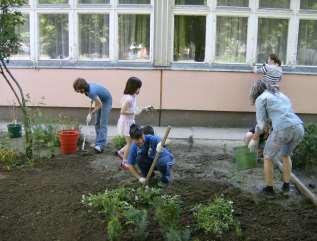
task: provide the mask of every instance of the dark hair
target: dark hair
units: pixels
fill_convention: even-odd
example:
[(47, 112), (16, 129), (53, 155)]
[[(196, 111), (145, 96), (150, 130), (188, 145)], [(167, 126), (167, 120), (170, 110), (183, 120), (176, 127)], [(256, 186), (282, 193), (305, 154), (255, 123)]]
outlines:
[(250, 91), (249, 97), (250, 99), (251, 104), (254, 105), (256, 100), (267, 88), (266, 84), (261, 80), (256, 80), (258, 81), (255, 81)]
[(135, 77), (130, 77), (127, 81), (124, 92), (124, 94), (128, 94), (131, 95), (135, 94), (138, 89), (141, 88), (142, 84), (142, 82), (139, 78)]
[(138, 139), (142, 137), (143, 135), (143, 130), (140, 126), (136, 124), (132, 124), (130, 127), (130, 131), (129, 132), (131, 139)]
[(78, 78), (74, 81), (73, 86), (74, 90), (76, 91), (82, 89), (86, 90), (84, 91), (87, 92), (89, 91), (89, 85), (86, 81), (86, 80), (82, 78)]
[(153, 127), (152, 127), (148, 125), (146, 127), (145, 125), (142, 129), (144, 134), (147, 135), (154, 135), (155, 134), (154, 131)]
[(274, 61), (274, 63), (279, 65), (280, 67), (281, 65), (281, 61), (276, 54), (271, 54), (270, 53), (269, 58)]

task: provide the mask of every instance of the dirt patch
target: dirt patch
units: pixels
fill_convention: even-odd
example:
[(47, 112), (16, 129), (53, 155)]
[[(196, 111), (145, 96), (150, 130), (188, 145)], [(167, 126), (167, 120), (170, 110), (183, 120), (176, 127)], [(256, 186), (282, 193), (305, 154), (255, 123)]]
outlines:
[[(23, 241), (27, 240), (36, 241), (97, 241), (106, 240), (105, 225), (100, 215), (85, 208), (80, 202), (82, 194), (95, 193), (100, 192), (107, 188), (111, 188), (123, 185), (135, 184), (135, 180), (126, 172), (118, 171), (119, 162), (112, 154), (114, 149), (109, 147), (104, 154), (96, 155), (91, 152), (67, 156), (57, 156), (50, 161), (39, 164), (31, 168), (5, 173), (6, 178), (0, 178), (0, 241)], [(294, 190), (288, 197), (278, 194), (272, 198), (268, 198), (256, 193), (258, 189), (263, 183), (261, 163), (256, 169), (238, 172), (232, 160), (232, 148), (240, 143), (217, 142), (209, 143), (196, 143), (190, 152), (186, 143), (179, 141), (170, 147), (175, 155), (177, 163), (174, 169), (175, 182), (165, 191), (181, 195), (186, 207), (183, 224), (187, 225), (191, 223), (190, 217), (192, 206), (199, 202), (206, 202), (216, 196), (222, 195), (234, 201), (235, 214), (241, 224), (243, 237), (238, 239), (232, 231), (221, 238), (207, 235), (198, 232), (192, 235), (200, 240), (288, 240), (317, 240), (317, 209)], [(163, 240), (157, 225), (152, 224), (149, 240)], [(275, 174), (277, 187), (280, 183), (279, 176)]]

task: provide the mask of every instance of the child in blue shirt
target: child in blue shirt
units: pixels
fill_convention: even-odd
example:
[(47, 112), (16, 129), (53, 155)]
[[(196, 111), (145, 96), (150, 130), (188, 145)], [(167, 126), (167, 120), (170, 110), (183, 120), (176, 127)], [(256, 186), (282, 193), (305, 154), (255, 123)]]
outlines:
[(81, 78), (77, 78), (73, 84), (74, 90), (78, 93), (84, 94), (91, 99), (95, 106), (90, 112), (86, 118), (87, 125), (90, 123), (93, 115), (96, 114), (96, 120), (95, 124), (96, 138), (95, 146), (94, 148), (97, 153), (101, 153), (106, 145), (107, 137), (107, 133), (108, 121), (109, 117), (112, 107), (112, 97), (110, 93), (107, 89), (100, 85), (92, 83), (87, 83), (85, 79)]
[[(145, 179), (152, 164), (155, 156), (158, 151), (160, 154), (155, 167), (156, 170), (160, 171), (161, 175), (161, 185), (164, 186), (171, 182), (171, 177), (172, 167), (175, 163), (174, 157), (170, 151), (166, 148), (162, 147), (160, 137), (153, 135), (144, 135), (142, 128), (135, 124), (130, 126), (130, 136), (132, 140), (132, 144), (130, 148), (128, 159), (128, 169), (134, 177), (136, 177), (141, 183), (145, 183), (146, 179)], [(140, 168), (141, 173), (137, 172), (136, 165)]]

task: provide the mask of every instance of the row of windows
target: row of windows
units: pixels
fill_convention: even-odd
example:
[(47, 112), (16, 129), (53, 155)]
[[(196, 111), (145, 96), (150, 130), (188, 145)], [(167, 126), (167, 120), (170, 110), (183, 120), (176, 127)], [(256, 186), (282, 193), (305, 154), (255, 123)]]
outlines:
[[(290, 0), (259, 0), (259, 8), (279, 8), (290, 9)], [(248, 7), (249, 5), (249, 0), (217, 0), (217, 6), (227, 6)], [(175, 5), (207, 5), (207, 0), (175, 0)], [(300, 9), (308, 9), (317, 10), (317, 1), (313, 0), (301, 0), (300, 5)], [(77, 0), (78, 4), (110, 4), (110, 0)], [(151, 4), (151, 0), (119, 0), (118, 3), (121, 4)], [(38, 0), (38, 4), (68, 4), (70, 0)]]
[[(152, 10), (134, 12), (116, 13), (112, 19), (110, 11), (105, 13), (91, 12), (90, 8), (75, 10), (75, 15), (67, 11), (61, 12), (55, 9), (45, 13), (35, 7), (35, 13), (31, 19), (29, 10), (24, 10), (25, 24), (16, 30), (21, 34), (22, 42), (20, 52), (13, 58), (22, 59), (30, 59), (32, 47), (37, 50), (37, 59), (44, 59), (115, 60), (148, 61), (153, 60), (152, 51), (152, 37), (155, 26), (151, 17), (153, 14)], [(248, 36), (250, 29), (249, 16), (228, 16), (224, 15), (216, 16), (215, 33), (214, 37), (208, 37), (209, 32), (207, 21), (207, 16), (203, 14), (195, 15), (194, 10), (192, 14), (184, 14), (174, 13), (173, 22), (173, 49), (172, 60), (176, 62), (206, 62), (206, 53), (214, 42), (215, 48), (213, 62), (222, 63), (247, 63)], [(291, 30), (290, 18), (271, 18), (264, 16), (257, 16), (257, 26), (256, 55), (255, 62), (262, 63), (268, 54), (277, 53), (285, 65), (287, 63), (288, 35)], [(299, 29), (297, 37), (297, 50), (296, 65), (317, 66), (317, 19), (299, 19)], [(269, 0), (265, 1), (259, 0), (259, 7), (282, 8), (288, 8), (290, 0), (277, 1)], [(217, 5), (245, 7), (249, 4), (249, 0), (217, 0)], [(317, 6), (317, 0), (301, 0), (299, 6), (314, 10)], [(185, 5), (206, 4), (205, 0), (175, 0), (175, 4)], [(118, 0), (118, 4), (150, 4), (151, 0)], [(110, 3), (110, 0), (78, 0), (79, 3), (90, 4)], [(49, 4), (68, 3), (68, 0), (37, 0), (41, 4)], [(73, 46), (70, 40), (70, 29), (76, 29), (76, 41), (77, 45)], [(111, 55), (111, 46), (114, 46), (115, 55)], [(116, 31), (110, 31), (111, 26), (115, 25)], [(31, 25), (35, 26), (34, 31), (30, 31)]]

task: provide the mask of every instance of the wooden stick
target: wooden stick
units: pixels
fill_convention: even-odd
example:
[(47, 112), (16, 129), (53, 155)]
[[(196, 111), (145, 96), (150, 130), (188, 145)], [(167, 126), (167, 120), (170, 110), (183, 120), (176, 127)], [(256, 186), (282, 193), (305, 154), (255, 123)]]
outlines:
[[(301, 182), (292, 172), (291, 174), (290, 181), (294, 183), (301, 193), (313, 202), (316, 207), (317, 205), (317, 197)], [(276, 161), (276, 163), (280, 171), (283, 173), (283, 165), (280, 161)]]
[[(153, 172), (157, 161), (160, 155), (160, 152), (156, 152), (156, 154), (149, 171), (146, 177), (145, 185), (148, 181), (151, 176)], [(163, 139), (161, 141), (162, 148), (164, 147), (165, 143), (171, 129), (171, 128), (172, 127), (168, 126), (165, 132)]]

